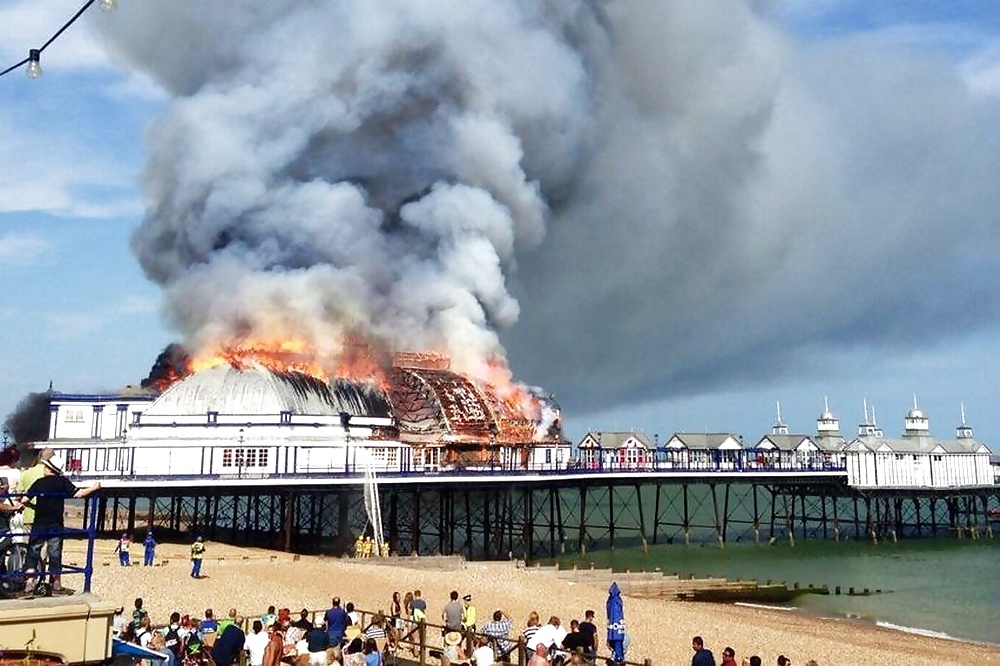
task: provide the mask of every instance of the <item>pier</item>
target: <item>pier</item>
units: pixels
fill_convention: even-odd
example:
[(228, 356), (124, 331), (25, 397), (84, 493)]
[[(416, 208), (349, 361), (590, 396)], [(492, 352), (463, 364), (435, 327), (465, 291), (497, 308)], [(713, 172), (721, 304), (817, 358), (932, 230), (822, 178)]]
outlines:
[[(534, 559), (586, 552), (592, 549), (670, 544), (755, 542), (761, 544), (781, 539), (886, 540), (948, 535), (958, 538), (992, 538), (991, 512), (1000, 508), (997, 486), (938, 489), (850, 488), (842, 470), (673, 470), (665, 471), (632, 470), (468, 471), (387, 474), (377, 479), (384, 536), (393, 554), (457, 554), (472, 559)], [(355, 538), (370, 528), (364, 500), (365, 479), (357, 474), (275, 475), (265, 478), (202, 478), (198, 479), (108, 478), (94, 510), (97, 531), (106, 535), (154, 529), (159, 538), (189, 539), (198, 534), (212, 540), (299, 552), (349, 553)]]

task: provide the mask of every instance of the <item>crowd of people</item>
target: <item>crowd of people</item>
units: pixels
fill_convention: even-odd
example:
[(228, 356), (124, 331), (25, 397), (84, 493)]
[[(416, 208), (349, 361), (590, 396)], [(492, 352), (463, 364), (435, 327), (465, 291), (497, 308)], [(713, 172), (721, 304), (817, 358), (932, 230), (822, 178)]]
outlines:
[[(711, 650), (707, 648), (701, 636), (694, 636), (692, 640), (692, 648), (694, 652), (691, 662), (692, 666), (716, 666), (715, 658)], [(722, 652), (721, 666), (737, 666), (736, 653), (732, 647), (726, 646)], [(762, 666), (763, 662), (761, 657), (756, 655), (742, 657), (740, 666)], [(778, 655), (776, 662), (777, 666), (792, 666), (792, 660), (784, 655)], [(804, 666), (819, 666), (815, 660), (808, 660)]]
[[(166, 666), (281, 666), (385, 666), (401, 653), (407, 658), (416, 658), (423, 647), (444, 666), (491, 666), (495, 663), (518, 663), (521, 649), (527, 666), (593, 666), (597, 663), (623, 663), (626, 657), (598, 659), (601, 644), (594, 610), (585, 610), (582, 621), (573, 618), (566, 626), (558, 616), (551, 616), (543, 625), (539, 613), (532, 611), (521, 628), (515, 629), (513, 618), (502, 609), (495, 609), (481, 627), (477, 626), (478, 614), (471, 594), (462, 595), (452, 590), (440, 613), (440, 625), (429, 623), (427, 602), (420, 591), (393, 594), (387, 610), (365, 616), (350, 603), (334, 597), (325, 613), (302, 609), (295, 618), (290, 609), (271, 606), (259, 617), (245, 617), (232, 607), (224, 618), (218, 620), (210, 608), (200, 615), (171, 613), (167, 622), (155, 627), (141, 599), (136, 599), (130, 618), (121, 608), (115, 617), (115, 632), (119, 638), (150, 648), (166, 657)], [(692, 638), (692, 666), (716, 666), (715, 657), (700, 635)], [(762, 666), (760, 656), (746, 656), (738, 663), (734, 648), (723, 648), (721, 666)], [(792, 661), (782, 654), (776, 660), (777, 666), (791, 666)], [(430, 630), (430, 626), (440, 626), (440, 634)], [(603, 647), (614, 653), (608, 640)], [(626, 632), (624, 653), (630, 642)], [(804, 666), (818, 666), (814, 660)]]

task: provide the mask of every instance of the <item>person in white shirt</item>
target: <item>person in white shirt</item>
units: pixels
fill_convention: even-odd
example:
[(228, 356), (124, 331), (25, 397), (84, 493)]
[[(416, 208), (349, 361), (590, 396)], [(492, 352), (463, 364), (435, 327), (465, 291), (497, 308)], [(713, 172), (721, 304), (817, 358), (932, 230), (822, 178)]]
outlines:
[(249, 662), (250, 666), (261, 666), (263, 661), (264, 652), (270, 640), (268, 634), (263, 631), (263, 623), (259, 620), (254, 620), (253, 625), (253, 632), (245, 637), (244, 649), (249, 653)]
[(474, 666), (491, 666), (494, 662), (495, 656), (488, 637), (482, 635), (478, 640), (478, 645), (472, 654), (471, 659)]
[(539, 645), (542, 645), (548, 649), (553, 644), (558, 647), (562, 645), (563, 640), (567, 634), (567, 631), (561, 627), (561, 620), (556, 616), (551, 616), (547, 624), (539, 628), (533, 635), (531, 640), (527, 645), (528, 650), (531, 651)]

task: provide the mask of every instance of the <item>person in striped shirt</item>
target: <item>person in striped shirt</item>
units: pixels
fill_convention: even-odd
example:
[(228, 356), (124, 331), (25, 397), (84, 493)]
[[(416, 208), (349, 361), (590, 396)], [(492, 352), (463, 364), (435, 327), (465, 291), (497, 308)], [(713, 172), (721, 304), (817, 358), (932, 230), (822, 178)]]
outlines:
[(509, 638), (509, 634), (512, 628), (512, 621), (500, 608), (493, 612), (492, 621), (483, 626), (481, 633), (487, 636), (492, 640), (497, 658), (502, 660), (510, 651), (514, 644)]

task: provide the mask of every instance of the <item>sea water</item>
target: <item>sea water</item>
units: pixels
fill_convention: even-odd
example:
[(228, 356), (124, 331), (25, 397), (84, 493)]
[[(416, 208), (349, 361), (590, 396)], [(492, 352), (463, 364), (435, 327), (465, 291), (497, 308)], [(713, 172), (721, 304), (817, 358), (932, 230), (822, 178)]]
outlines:
[[(770, 545), (736, 544), (721, 548), (716, 544), (651, 546), (646, 550), (639, 548), (593, 551), (584, 558), (566, 558), (561, 564), (635, 571), (659, 569), (663, 572), (778, 582), (830, 587), (830, 596), (805, 594), (788, 606), (817, 616), (856, 618), (900, 630), (1000, 645), (1000, 539), (959, 540), (938, 538), (879, 542), (836, 542), (825, 540), (797, 540), (794, 546), (783, 540)], [(848, 596), (851, 586), (858, 593), (866, 588), (874, 592), (867, 596)], [(842, 595), (833, 594), (838, 585)]]

